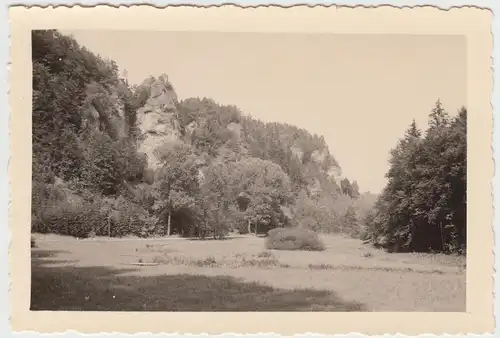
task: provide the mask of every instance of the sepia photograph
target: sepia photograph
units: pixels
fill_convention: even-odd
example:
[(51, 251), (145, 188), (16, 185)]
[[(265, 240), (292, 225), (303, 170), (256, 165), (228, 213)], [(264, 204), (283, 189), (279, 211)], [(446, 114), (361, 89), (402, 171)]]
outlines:
[[(210, 312), (341, 313), (410, 313), (477, 314), (484, 297), (471, 296), (471, 286), (489, 285), (471, 280), (471, 275), (487, 280), (480, 263), (470, 260), (490, 248), (491, 214), (491, 145), (484, 142), (491, 118), (481, 105), (487, 95), (471, 97), (471, 47), (481, 48), (464, 34), (405, 33), (321, 31), (227, 29), (175, 29), (135, 28), (134, 24), (105, 28), (96, 13), (96, 26), (43, 24), (23, 31), (31, 90), (22, 100), (31, 106), (30, 162), (22, 170), (31, 174), (30, 190), (24, 190), (22, 210), (29, 229), (29, 273), (22, 289), (29, 299), (29, 311), (46, 317), (55, 312), (147, 313)], [(210, 18), (210, 12), (197, 12), (200, 17)], [(21, 166), (10, 165), (11, 176)], [(480, 66), (489, 71), (489, 58)]]
[[(465, 311), (466, 253), (466, 221), (467, 109), (465, 93), (465, 38), (453, 37), (229, 33), (35, 30), (32, 34), (33, 91), (32, 254), (31, 310), (141, 311)], [(335, 124), (325, 124), (321, 115), (331, 115)], [(404, 88), (397, 97), (392, 94), (397, 87)]]

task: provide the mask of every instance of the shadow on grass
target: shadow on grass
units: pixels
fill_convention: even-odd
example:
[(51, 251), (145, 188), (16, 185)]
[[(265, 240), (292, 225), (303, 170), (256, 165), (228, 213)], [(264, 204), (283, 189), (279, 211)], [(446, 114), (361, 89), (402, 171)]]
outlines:
[(68, 253), (68, 251), (56, 250), (44, 250), (35, 248), (31, 248), (31, 264), (32, 270), (34, 265), (36, 266), (65, 265), (76, 263), (77, 261), (73, 260), (53, 259), (48, 258), (56, 258), (60, 254)]
[[(139, 270), (135, 269), (116, 269), (101, 267), (47, 266), (44, 260), (32, 258), (31, 304), (30, 310), (76, 311), (331, 311), (335, 312), (350, 311), (367, 311), (362, 304), (344, 301), (332, 292), (305, 289), (293, 290), (278, 289), (256, 283), (248, 283), (229, 276), (174, 275), (138, 276), (127, 274)], [(48, 256), (52, 255), (49, 251)]]
[(31, 253), (32, 263), (34, 262), (42, 264), (44, 259), (49, 258), (55, 257), (60, 254), (63, 253), (68, 253), (67, 251), (59, 250), (47, 250), (35, 248), (31, 248)]

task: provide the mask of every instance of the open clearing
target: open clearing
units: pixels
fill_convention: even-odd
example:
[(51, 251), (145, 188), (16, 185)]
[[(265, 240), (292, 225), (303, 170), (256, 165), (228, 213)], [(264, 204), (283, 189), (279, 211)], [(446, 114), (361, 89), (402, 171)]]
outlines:
[(98, 239), (78, 240), (68, 237), (35, 234), (37, 248), (32, 248), (31, 310), (148, 311), (465, 311), (465, 296), (466, 282), (464, 257), (423, 254), (389, 254), (365, 245), (361, 241), (337, 236), (323, 236), (326, 247), (324, 252), (283, 251), (265, 250), (263, 237), (237, 237), (225, 240), (153, 239)]

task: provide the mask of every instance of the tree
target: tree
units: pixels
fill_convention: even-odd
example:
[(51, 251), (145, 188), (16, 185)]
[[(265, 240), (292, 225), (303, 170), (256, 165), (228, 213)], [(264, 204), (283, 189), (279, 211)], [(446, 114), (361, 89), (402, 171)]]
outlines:
[(123, 155), (120, 151), (118, 144), (114, 142), (109, 136), (99, 131), (94, 131), (87, 139), (83, 148), (85, 160), (83, 164), (83, 178), (81, 182), (84, 188), (92, 189), (99, 193), (106, 195), (112, 195), (118, 193), (125, 177), (126, 168)]
[(465, 222), (466, 204), (466, 109), (461, 109), (457, 117), (451, 120), (438, 100), (429, 117), (428, 128), (424, 137), (413, 121), (396, 147), (391, 151), (390, 168), (387, 174), (388, 183), (378, 200), (375, 207), (376, 214), (371, 223), (370, 236), (373, 243), (380, 243), (382, 238), (388, 248), (397, 251), (426, 251), (433, 250), (449, 252), (459, 252), (464, 250), (466, 242)]
[(378, 235), (377, 234), (377, 230), (379, 229), (375, 229), (375, 219), (376, 215), (373, 209), (372, 211), (367, 212), (362, 220), (362, 232), (360, 238), (366, 243), (368, 243), (374, 240), (374, 236)]
[(328, 233), (339, 232), (341, 227), (339, 220), (335, 212), (334, 207), (336, 203), (335, 198), (331, 195), (327, 194), (323, 192), (319, 195), (315, 197), (308, 196), (306, 191), (302, 190), (298, 195), (295, 201), (294, 210), (294, 218), (297, 224), (302, 227), (306, 227), (316, 232)]
[(449, 122), (449, 116), (445, 109), (444, 109), (440, 100), (436, 100), (435, 106), (432, 110), (431, 114), (429, 116), (429, 131), (435, 131), (448, 126)]
[(421, 146), (420, 132), (414, 120), (411, 125), (406, 129), (404, 138), (399, 141), (397, 146), (391, 152), (390, 162), (391, 166), (386, 176), (388, 179), (388, 183), (381, 196), (382, 201), (377, 204), (382, 214), (378, 219), (384, 219), (385, 225), (379, 228), (382, 232), (381, 235), (388, 241), (389, 245), (396, 247), (398, 251), (401, 248), (413, 250), (416, 242), (412, 242), (415, 236), (418, 228), (418, 215), (412, 204), (413, 200), (413, 193), (415, 186), (418, 182), (416, 168), (417, 159)]
[[(157, 171), (147, 167), (146, 155), (137, 153), (138, 128), (136, 111), (145, 105), (151, 97), (152, 85), (157, 79), (150, 77), (137, 86), (129, 86), (125, 69), (120, 75), (118, 65), (112, 60), (104, 59), (78, 44), (75, 39), (53, 30), (40, 30), (32, 32), (33, 90), (33, 180), (34, 189), (33, 204), (37, 214), (43, 214), (47, 186), (60, 179), (86, 200), (117, 200), (121, 210), (131, 214), (116, 221), (124, 223), (116, 233), (125, 234), (140, 226), (128, 225), (130, 220), (145, 219), (155, 225), (139, 227), (150, 229), (144, 233), (197, 233), (200, 237), (212, 232), (216, 238), (222, 236), (231, 228), (257, 232), (294, 223), (290, 210), (296, 210), (297, 221), (317, 231), (330, 232), (339, 230), (340, 221), (348, 206), (357, 207), (353, 200), (359, 195), (356, 181), (344, 180), (343, 194), (339, 194), (340, 188), (330, 173), (338, 164), (330, 153), (323, 137), (284, 123), (265, 123), (250, 116), (243, 116), (237, 107), (218, 103), (208, 98), (191, 98), (175, 103), (174, 117), (181, 127), (183, 142), (167, 142), (157, 149), (161, 164)], [(311, 191), (305, 195), (303, 199), (300, 191)]]
[(196, 205), (195, 201), (199, 192), (198, 178), (199, 170), (201, 163), (198, 157), (190, 146), (180, 141), (165, 144), (158, 148), (156, 152), (162, 165), (157, 174), (157, 179), (155, 185), (159, 192), (159, 199), (155, 208), (161, 214), (166, 215), (167, 223), (167, 235), (170, 236), (171, 232), (171, 222), (173, 213), (192, 208)]
[(350, 206), (342, 218), (342, 232), (356, 236), (358, 235), (360, 231), (357, 217), (355, 209), (351, 206)]
[(230, 174), (226, 165), (222, 163), (213, 163), (204, 170), (204, 178), (201, 185), (201, 189), (203, 197), (203, 202), (202, 202), (205, 218), (202, 222), (205, 222), (205, 228), (212, 231), (214, 239), (217, 238), (222, 238), (228, 231), (230, 227), (229, 217), (230, 205), (236, 202), (232, 198), (230, 191), (231, 189)]
[(348, 178), (344, 178), (341, 182), (341, 189), (343, 194), (346, 195), (352, 196), (352, 187), (350, 182)]
[(354, 199), (358, 199), (360, 197), (359, 186), (357, 182), (358, 181), (353, 181), (351, 185), (351, 193), (350, 197)]
[(272, 162), (255, 158), (246, 158), (234, 163), (231, 167), (230, 173), (232, 180), (232, 195), (234, 201), (241, 193), (245, 193), (250, 201), (246, 210), (245, 209), (247, 221), (254, 226), (257, 232), (259, 228), (267, 229), (282, 226), (284, 221), (281, 206), (291, 202), (291, 192), (290, 181), (288, 177), (278, 165)]
[(448, 178), (452, 192), (450, 198), (450, 203), (453, 207), (453, 212), (451, 217), (452, 231), (450, 245), (450, 250), (454, 251), (465, 252), (466, 243), (467, 195), (467, 110), (463, 106), (460, 110), (457, 118), (452, 123), (448, 138), (453, 146), (449, 148), (445, 155), (450, 163), (450, 170)]

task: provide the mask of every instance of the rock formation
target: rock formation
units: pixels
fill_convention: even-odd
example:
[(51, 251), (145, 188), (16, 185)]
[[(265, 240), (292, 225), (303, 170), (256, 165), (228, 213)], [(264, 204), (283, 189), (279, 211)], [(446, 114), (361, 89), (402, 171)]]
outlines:
[(107, 131), (109, 135), (116, 139), (125, 138), (128, 134), (128, 126), (125, 117), (124, 103), (118, 94), (119, 89), (113, 86), (107, 88), (94, 82), (86, 85), (86, 99), (84, 103), (84, 109), (85, 113), (82, 120), (83, 128), (88, 129)]
[(148, 160), (148, 167), (155, 170), (159, 164), (159, 160), (156, 154), (156, 148), (165, 142), (178, 141), (181, 135), (180, 126), (177, 118), (177, 96), (173, 88), (166, 75), (163, 75), (158, 78), (150, 78), (141, 85), (149, 87), (149, 95), (144, 106), (137, 111), (137, 126), (140, 134), (138, 138), (138, 148), (139, 152), (146, 153)]

